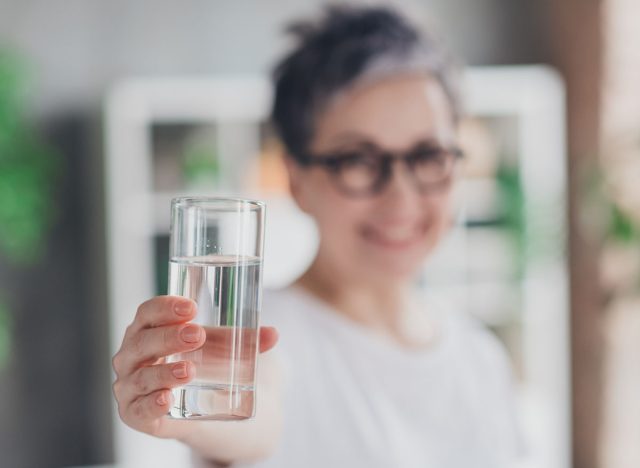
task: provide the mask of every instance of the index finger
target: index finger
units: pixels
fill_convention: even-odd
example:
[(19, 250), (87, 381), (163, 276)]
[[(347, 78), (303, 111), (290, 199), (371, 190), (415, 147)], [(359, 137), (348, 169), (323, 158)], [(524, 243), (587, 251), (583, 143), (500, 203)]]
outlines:
[(146, 328), (153, 328), (166, 325), (181, 323), (191, 320), (195, 316), (197, 309), (195, 302), (187, 298), (179, 296), (157, 296), (141, 304), (138, 308), (133, 322), (130, 327), (135, 331)]

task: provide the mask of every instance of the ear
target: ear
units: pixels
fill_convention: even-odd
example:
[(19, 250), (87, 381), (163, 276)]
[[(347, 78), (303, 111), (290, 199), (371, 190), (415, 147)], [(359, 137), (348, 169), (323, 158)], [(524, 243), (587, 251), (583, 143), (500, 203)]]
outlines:
[(304, 168), (292, 157), (288, 155), (285, 155), (284, 159), (288, 174), (289, 188), (292, 197), (300, 209), (309, 215), (308, 204), (305, 194), (303, 179), (304, 173), (303, 175)]

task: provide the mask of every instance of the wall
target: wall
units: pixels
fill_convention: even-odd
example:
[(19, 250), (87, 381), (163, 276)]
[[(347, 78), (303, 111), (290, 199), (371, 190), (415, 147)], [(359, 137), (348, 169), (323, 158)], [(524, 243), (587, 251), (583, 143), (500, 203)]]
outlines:
[[(286, 21), (301, 14), (313, 13), (322, 2), (318, 0), (216, 0), (187, 0), (179, 2), (164, 0), (66, 0), (0, 0), (0, 41), (13, 44), (32, 60), (36, 74), (36, 107), (47, 110), (98, 105), (106, 87), (116, 79), (132, 75), (234, 73), (266, 72), (287, 42), (279, 30)], [(545, 61), (548, 47), (544, 14), (535, 2), (523, 0), (407, 0), (392, 2), (409, 8), (420, 23), (430, 18), (455, 51), (471, 64), (521, 63)]]

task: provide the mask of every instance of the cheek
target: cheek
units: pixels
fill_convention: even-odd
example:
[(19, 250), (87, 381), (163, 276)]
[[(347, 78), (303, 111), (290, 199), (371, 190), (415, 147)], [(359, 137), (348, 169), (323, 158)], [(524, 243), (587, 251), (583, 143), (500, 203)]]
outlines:
[(368, 212), (365, 208), (342, 198), (337, 198), (327, 197), (323, 202), (322, 211), (318, 213), (316, 220), (323, 236), (326, 240), (331, 240), (337, 249), (353, 249), (353, 242), (358, 242), (358, 233), (362, 224), (368, 217)]
[(434, 230), (434, 234), (442, 234), (442, 231), (446, 231), (452, 225), (454, 218), (452, 207), (452, 200), (449, 192), (439, 196), (426, 205), (427, 215), (431, 218)]
[(327, 240), (337, 238), (346, 242), (355, 231), (357, 225), (367, 213), (367, 203), (362, 200), (348, 198), (338, 191), (325, 174), (316, 174), (305, 181), (303, 188), (306, 211), (316, 222), (323, 239)]
[(425, 253), (428, 254), (434, 249), (447, 234), (451, 228), (454, 222), (454, 215), (452, 209), (452, 201), (449, 192), (436, 197), (425, 204), (425, 214), (428, 220), (428, 228), (426, 233), (425, 246)]

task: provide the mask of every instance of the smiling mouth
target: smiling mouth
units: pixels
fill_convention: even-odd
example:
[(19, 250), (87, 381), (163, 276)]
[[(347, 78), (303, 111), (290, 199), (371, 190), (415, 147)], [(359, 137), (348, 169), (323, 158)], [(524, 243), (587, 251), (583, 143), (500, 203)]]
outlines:
[(426, 223), (398, 226), (386, 226), (382, 227), (366, 226), (362, 232), (363, 237), (372, 243), (379, 246), (390, 249), (399, 250), (406, 249), (413, 246), (418, 243), (422, 242), (426, 233), (427, 229)]

